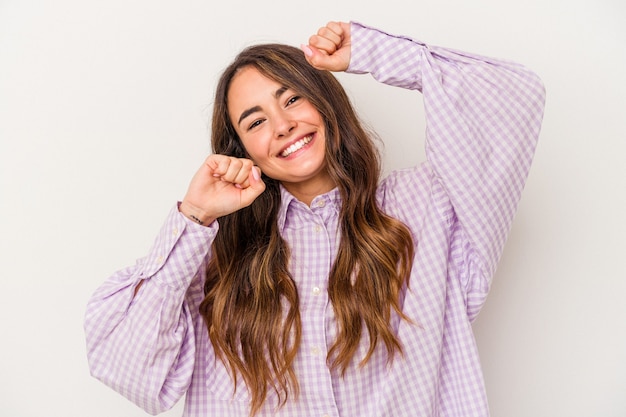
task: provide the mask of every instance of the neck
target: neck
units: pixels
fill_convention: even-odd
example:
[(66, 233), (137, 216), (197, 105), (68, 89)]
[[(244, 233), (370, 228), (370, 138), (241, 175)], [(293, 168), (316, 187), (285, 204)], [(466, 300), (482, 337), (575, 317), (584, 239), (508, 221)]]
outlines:
[(320, 182), (316, 182), (315, 184), (291, 183), (282, 182), (282, 184), (285, 188), (288, 191), (298, 200), (310, 206), (310, 205), (314, 198), (322, 194), (324, 194), (330, 191), (336, 187), (335, 183), (328, 177), (328, 181)]

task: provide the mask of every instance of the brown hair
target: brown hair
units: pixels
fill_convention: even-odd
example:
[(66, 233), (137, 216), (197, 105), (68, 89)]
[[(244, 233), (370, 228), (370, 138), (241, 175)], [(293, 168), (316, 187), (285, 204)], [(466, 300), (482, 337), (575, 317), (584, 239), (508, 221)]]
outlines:
[[(390, 325), (392, 311), (407, 320), (401, 310), (400, 293), (408, 283), (414, 252), (413, 240), (406, 226), (381, 211), (376, 202), (376, 190), (380, 174), (380, 157), (371, 136), (363, 128), (342, 86), (331, 73), (315, 69), (307, 63), (301, 51), (294, 47), (277, 44), (254, 45), (243, 50), (223, 73), (217, 86), (212, 121), (212, 152), (244, 158), (247, 154), (231, 123), (227, 107), (227, 93), (232, 79), (241, 68), (250, 66), (309, 100), (323, 117), (326, 133), (326, 161), (329, 172), (342, 196), (342, 206), (339, 214), (341, 238), (337, 255), (330, 273), (328, 293), (337, 318), (338, 335), (327, 355), (328, 364), (344, 373), (358, 348), (364, 326), (369, 335), (369, 350), (361, 365), (368, 361), (379, 341), (384, 342), (390, 358), (403, 348)], [(213, 243), (213, 255), (209, 263), (205, 286), (205, 298), (200, 307), (216, 354), (230, 370), (236, 387), (240, 375), (251, 394), (251, 415), (261, 408), (270, 388), (277, 392), (280, 404), (284, 404), (289, 394), (298, 395), (298, 382), (292, 366), (301, 340), (301, 322), (297, 289), (289, 271), (289, 249), (278, 228), (277, 215), (281, 200), (278, 181), (263, 176), (267, 189), (248, 207), (218, 219), (219, 231)]]

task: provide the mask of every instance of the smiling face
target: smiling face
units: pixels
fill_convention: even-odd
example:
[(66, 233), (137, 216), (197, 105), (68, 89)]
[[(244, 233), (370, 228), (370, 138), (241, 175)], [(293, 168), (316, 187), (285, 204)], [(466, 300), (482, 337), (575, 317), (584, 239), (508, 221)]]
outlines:
[(241, 68), (232, 80), (228, 92), (228, 111), (235, 130), (251, 159), (260, 167), (264, 174), (281, 182), (286, 189), (299, 199), (308, 203), (317, 195), (330, 191), (335, 185), (329, 175), (325, 160), (326, 142), (324, 122), (318, 110), (305, 98), (296, 92), (265, 76), (252, 66)]

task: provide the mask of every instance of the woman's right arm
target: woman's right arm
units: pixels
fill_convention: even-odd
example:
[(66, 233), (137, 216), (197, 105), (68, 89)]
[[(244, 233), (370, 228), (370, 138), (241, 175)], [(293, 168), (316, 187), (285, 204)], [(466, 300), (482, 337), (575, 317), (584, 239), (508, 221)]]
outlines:
[(184, 199), (169, 215), (149, 254), (135, 265), (115, 273), (96, 291), (88, 303), (85, 321), (88, 360), (92, 375), (151, 414), (156, 414), (171, 408), (184, 394), (189, 386), (194, 368), (196, 335), (196, 323), (200, 320), (198, 308), (203, 298), (203, 286), (210, 246), (217, 233), (218, 225), (215, 219), (238, 210), (252, 203), (265, 189), (258, 168), (249, 160), (213, 154), (207, 157), (192, 179)]
[(102, 284), (89, 300), (85, 318), (85, 329), (89, 367), (92, 375), (151, 414), (155, 414), (171, 408), (185, 393), (190, 383), (194, 366), (195, 348), (194, 322), (198, 321), (198, 305), (202, 298), (202, 284), (211, 243), (217, 232), (217, 222), (207, 228), (194, 224), (173, 208), (148, 255), (133, 266), (117, 272)]

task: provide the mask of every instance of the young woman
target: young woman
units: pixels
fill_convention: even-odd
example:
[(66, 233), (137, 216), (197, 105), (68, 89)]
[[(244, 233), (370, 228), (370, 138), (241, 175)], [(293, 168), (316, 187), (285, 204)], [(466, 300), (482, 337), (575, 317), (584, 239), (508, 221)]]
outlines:
[[(543, 112), (544, 90), (539, 78), (520, 65), (427, 45), (405, 37), (397, 37), (357, 23), (330, 22), (299, 49), (283, 45), (258, 45), (245, 49), (224, 72), (217, 87), (212, 130), (213, 151), (191, 181), (185, 198), (171, 211), (149, 254), (134, 266), (115, 273), (96, 292), (88, 304), (85, 326), (91, 374), (154, 415), (171, 407), (186, 394), (185, 416), (487, 416), (488, 410), (471, 324), (485, 300), (532, 161)], [(378, 155), (371, 135), (362, 127), (342, 87), (328, 70), (370, 74), (383, 83), (423, 92), (427, 121), (427, 161), (411, 169), (396, 171), (381, 181)]]

